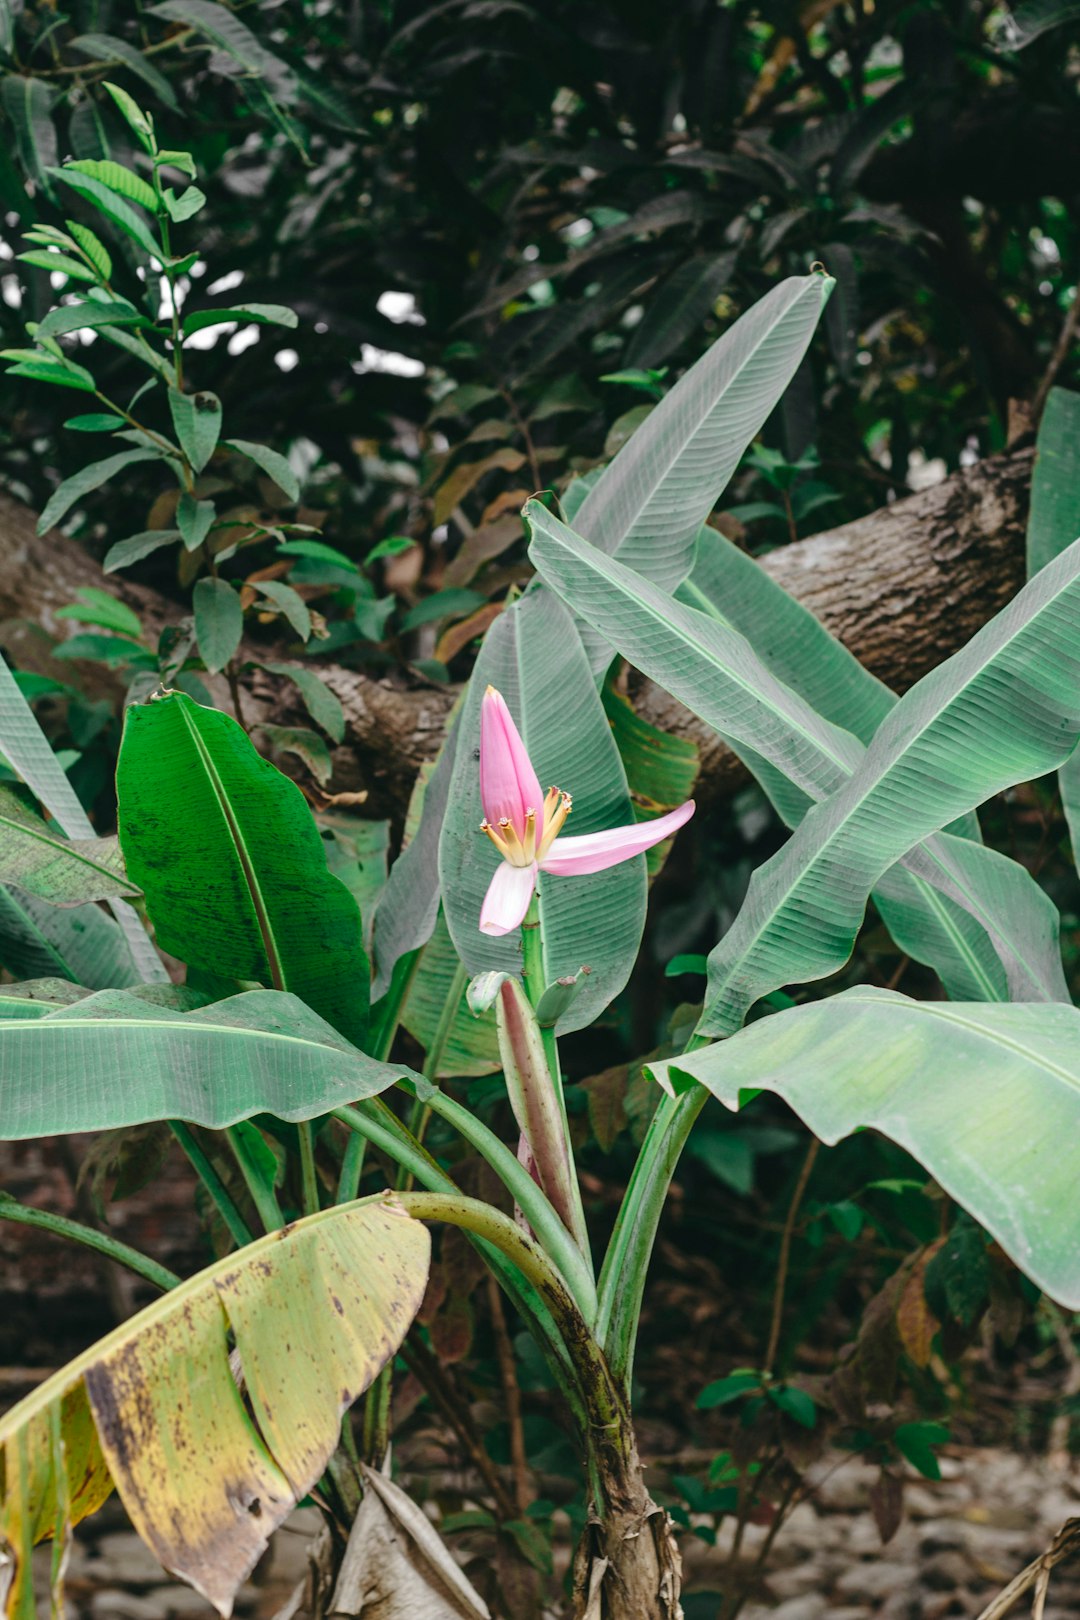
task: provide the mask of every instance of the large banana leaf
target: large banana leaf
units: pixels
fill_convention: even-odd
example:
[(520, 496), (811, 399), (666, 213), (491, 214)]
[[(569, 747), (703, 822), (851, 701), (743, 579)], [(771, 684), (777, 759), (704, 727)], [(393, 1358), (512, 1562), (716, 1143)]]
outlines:
[(0, 1138), (13, 1139), (107, 1129), (174, 1117), (219, 1129), (260, 1112), (291, 1121), (305, 1120), (382, 1091), (403, 1075), (419, 1079), (408, 1067), (378, 1062), (356, 1049), (292, 994), (264, 990), (248, 991), (194, 1012), (178, 1013), (125, 991), (105, 990), (46, 1015), (5, 1019), (0, 1026)]
[[(545, 578), (628, 657), (717, 729), (757, 775), (788, 825), (799, 825), (812, 803), (824, 800), (852, 776), (867, 753), (858, 738), (815, 711), (714, 607), (706, 616), (595, 550), (535, 502), (526, 510), (533, 532), (531, 554)], [(874, 896), (902, 948), (935, 968), (954, 997), (1068, 1000), (1057, 942), (1058, 914), (1026, 871), (967, 841), (942, 833), (901, 857), (903, 865), (878, 876)], [(829, 705), (871, 735), (894, 699), (869, 675), (860, 701), (842, 704), (834, 694)], [(809, 666), (815, 669), (815, 634), (785, 610), (790, 598), (769, 583), (765, 588), (783, 598), (776, 615), (780, 628), (768, 650), (788, 649), (784, 622), (791, 619), (791, 641), (810, 650)], [(743, 582), (742, 599), (731, 593), (738, 612), (759, 634), (767, 629), (768, 615)], [(845, 652), (827, 654), (838, 688), (844, 680)]]
[(576, 514), (576, 526), (601, 552), (618, 554), (622, 562), (671, 589), (688, 573), (699, 528), (726, 486), (741, 457), (774, 408), (803, 357), (835, 282), (818, 272), (784, 280), (754, 305), (696, 362), (651, 414), (592, 486)]
[(466, 980), (441, 911), (416, 967), (402, 1011), (402, 1022), (429, 1056), (440, 1037), (443, 1016), (449, 998), (455, 994), (458, 1000), (438, 1054), (437, 1073), (425, 1061), (424, 1068), (430, 1080), (446, 1077), (475, 1077), (490, 1074), (500, 1067), (494, 1011), (489, 1009), (478, 1017), (469, 1009), (465, 996)]
[[(226, 1617), (236, 1591), (265, 1550), (272, 1532), (321, 1476), (339, 1440), (342, 1413), (364, 1391), (400, 1344), (423, 1297), (431, 1252), (427, 1229), (391, 1202), (366, 1200), (323, 1211), (259, 1241), (202, 1271), (135, 1316), (39, 1387), (0, 1421), (0, 1457), (5, 1485), (0, 1513), (0, 1597), (9, 1620), (35, 1620), (30, 1553), (35, 1541), (59, 1536), (101, 1504), (115, 1483), (133, 1524), (160, 1562), (200, 1591)], [(243, 1376), (243, 1393), (230, 1366), (230, 1332)]]
[(202, 707), (180, 692), (128, 709), (117, 774), (120, 838), (129, 876), (141, 887), (161, 946), (194, 968), (293, 992), (353, 1042), (362, 1045), (367, 1026), (369, 971), (359, 909), (347, 886), (328, 870), (324, 845), (302, 794), (294, 783), (261, 758), (240, 726), (225, 713)]
[(0, 882), (12, 884), (54, 905), (71, 906), (105, 898), (138, 895), (137, 887), (126, 879), (116, 838), (70, 841), (57, 834), (46, 822), (31, 811), (12, 790), (0, 787)]
[(769, 1090), (783, 1097), (823, 1141), (833, 1143), (862, 1126), (877, 1128), (912, 1153), (952, 1197), (972, 1213), (1029, 1276), (1070, 1309), (1080, 1308), (1080, 1209), (1075, 1192), (1080, 1181), (1080, 1011), (1062, 1004), (1004, 1005), (917, 1002), (885, 989), (858, 988), (826, 1000), (761, 1019), (726, 1041), (648, 1067), (658, 1080), (688, 1074), (733, 1108), (747, 1091)]
[[(573, 795), (574, 807), (568, 832), (584, 834), (632, 822), (633, 812), (622, 764), (588, 663), (570, 614), (550, 592), (532, 590), (500, 616), (487, 635), (471, 679), (458, 726), (459, 739), (440, 844), (439, 867), (446, 921), (456, 950), (469, 973), (521, 971), (520, 933), (498, 938), (481, 934), (478, 923), (484, 894), (498, 861), (494, 849), (479, 830), (483, 816), (479, 787), (480, 704), (487, 683), (503, 692), (544, 788), (554, 784)], [(575, 878), (540, 876), (539, 894), (546, 983), (587, 965), (593, 970), (559, 1026), (560, 1032), (587, 1026), (623, 987), (633, 967), (644, 923), (646, 896), (645, 858), (639, 857), (592, 876)]]
[(743, 908), (729, 932), (711, 954), (702, 1034), (732, 1033), (756, 999), (781, 985), (823, 977), (848, 960), (870, 890), (897, 859), (928, 835), (998, 791), (1061, 765), (1080, 738), (1080, 541), (1043, 569), (967, 646), (905, 693), (881, 725), (867, 754), (846, 784), (809, 812), (780, 853), (755, 872)]
[[(0, 753), (6, 757), (69, 839), (93, 839), (96, 834), (67, 776), (55, 756), (34, 715), (4, 660), (0, 657)], [(109, 904), (125, 942), (131, 965), (116, 982), (128, 982), (132, 976), (149, 981), (164, 982), (168, 976), (135, 911), (122, 899), (112, 899)]]
[(37, 899), (23, 891), (0, 885), (0, 963), (16, 978), (58, 977), (95, 989), (132, 986), (143, 982), (126, 937), (116, 919), (92, 904), (63, 909)]
[[(1027, 534), (1027, 562), (1029, 578), (1080, 537), (1080, 394), (1056, 387), (1050, 391), (1038, 433)], [(1072, 845), (1074, 862), (1080, 862), (1080, 759), (1076, 751), (1060, 768), (1058, 778), (1062, 802)]]

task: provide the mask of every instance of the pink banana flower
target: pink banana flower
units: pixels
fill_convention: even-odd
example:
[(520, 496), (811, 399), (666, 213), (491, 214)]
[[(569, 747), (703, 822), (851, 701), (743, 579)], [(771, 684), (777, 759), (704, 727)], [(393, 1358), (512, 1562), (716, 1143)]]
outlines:
[(486, 893), (480, 916), (480, 931), (501, 936), (517, 928), (525, 917), (541, 871), (556, 876), (575, 876), (595, 873), (637, 856), (673, 833), (690, 819), (696, 809), (692, 799), (665, 815), (651, 821), (579, 836), (560, 835), (573, 805), (570, 794), (553, 787), (544, 795), (526, 749), (503, 696), (489, 685), (481, 705), (480, 786), (485, 819), (481, 826), (502, 857)]

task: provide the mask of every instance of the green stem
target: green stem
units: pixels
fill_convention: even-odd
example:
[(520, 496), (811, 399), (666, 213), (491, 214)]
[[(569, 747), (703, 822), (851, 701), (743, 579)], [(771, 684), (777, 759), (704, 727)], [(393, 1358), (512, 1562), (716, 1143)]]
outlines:
[(358, 1198), (367, 1143), (366, 1138), (355, 1131), (350, 1131), (345, 1148), (340, 1171), (335, 1203), (340, 1205)]
[(64, 1217), (41, 1210), (24, 1206), (6, 1195), (0, 1198), (0, 1218), (43, 1229), (97, 1251), (116, 1263), (121, 1264), (165, 1292), (176, 1286), (183, 1280), (177, 1274), (111, 1236)]
[(268, 1186), (251, 1152), (243, 1130), (235, 1126), (227, 1129), (225, 1133), (247, 1187), (266, 1232), (283, 1229), (286, 1223), (273, 1188)]
[(624, 1197), (601, 1272), (595, 1330), (617, 1383), (624, 1391), (629, 1389), (639, 1320), (647, 1271), (672, 1176), (690, 1131), (709, 1095), (704, 1087), (698, 1086), (675, 1098), (664, 1095), (652, 1119)]
[(254, 1242), (254, 1236), (188, 1125), (180, 1121), (170, 1120), (169, 1124), (180, 1145), (194, 1168), (234, 1239), (241, 1247)]
[(459, 961), (456, 967), (444, 1001), (439, 1021), (430, 1046), (424, 1058), (423, 1072), (433, 1083), (437, 1082), (438, 1074), (468, 980), (468, 974), (463, 964)]
[[(540, 1027), (550, 1077), (560, 1110), (567, 1160), (570, 1171), (570, 1187), (575, 1235), (592, 1279), (594, 1275), (588, 1241), (588, 1235), (570, 1134), (556, 1034), (553, 1026)], [(534, 893), (522, 926), (523, 976), (527, 996), (535, 1013), (546, 988), (541, 925), (538, 896)]]
[(321, 1201), (315, 1159), (313, 1126), (310, 1121), (304, 1121), (298, 1125), (302, 1181), (302, 1194), (304, 1214), (311, 1215), (320, 1211)]
[[(521, 1209), (538, 1240), (559, 1270), (586, 1320), (592, 1323), (597, 1307), (596, 1285), (588, 1261), (547, 1198), (512, 1151), (465, 1107), (441, 1091), (435, 1089), (423, 1099), (430, 1110), (455, 1128), (495, 1172)], [(406, 1092), (414, 1089), (410, 1082), (398, 1082)]]

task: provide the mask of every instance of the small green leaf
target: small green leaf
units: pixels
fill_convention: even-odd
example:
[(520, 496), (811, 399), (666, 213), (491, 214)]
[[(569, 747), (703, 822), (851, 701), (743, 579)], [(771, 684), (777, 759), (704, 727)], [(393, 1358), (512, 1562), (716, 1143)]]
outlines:
[(450, 588), (436, 592), (415, 605), (402, 619), (400, 629), (403, 634), (426, 623), (440, 620), (449, 616), (461, 617), (483, 605), (488, 599), (476, 591), (460, 588)]
[(112, 82), (105, 81), (104, 86), (121, 115), (139, 139), (145, 150), (152, 153), (154, 144), (152, 117), (141, 109), (128, 92)]
[(239, 439), (225, 441), (227, 447), (245, 456), (276, 482), (293, 503), (299, 500), (300, 490), (299, 482), (289, 463), (285, 457), (263, 445)]
[[(83, 368), (67, 362), (57, 362), (43, 353), (10, 368), (8, 376), (24, 376), (33, 380), (72, 388), (91, 393), (96, 391), (96, 384), (91, 374)], [(3, 357), (10, 357), (11, 351), (6, 351)]]
[(187, 550), (194, 551), (202, 544), (208, 533), (216, 515), (214, 504), (211, 500), (198, 500), (188, 492), (184, 492), (180, 497), (177, 507), (176, 517), (177, 525), (183, 537)]
[(225, 580), (204, 578), (196, 582), (193, 593), (194, 620), (199, 649), (204, 663), (210, 672), (216, 673), (224, 669), (237, 651), (243, 633), (243, 612), (237, 591)]
[(96, 273), (76, 259), (64, 253), (43, 250), (23, 253), (17, 256), (19, 261), (47, 271), (51, 274), (62, 273), (77, 280), (92, 281), (96, 280)]
[(343, 568), (353, 573), (359, 573), (358, 565), (343, 553), (323, 542), (311, 540), (300, 540), (281, 543), (278, 548), (279, 553), (304, 557), (326, 562)]
[(125, 425), (124, 418), (108, 413), (95, 412), (83, 414), (69, 419), (62, 424), (65, 428), (80, 432), (101, 432), (112, 431)]
[(90, 176), (115, 193), (153, 213), (157, 211), (158, 201), (152, 187), (135, 172), (121, 164), (110, 160), (69, 160), (66, 169)]
[(169, 389), (169, 404), (175, 431), (186, 456), (194, 471), (201, 472), (209, 461), (217, 445), (222, 422), (222, 406), (217, 396), (209, 392), (203, 392), (192, 395), (181, 393), (173, 387)]
[(168, 149), (161, 149), (154, 156), (154, 167), (171, 166), (178, 168), (189, 178), (194, 179), (197, 171), (194, 159), (190, 152)]
[(409, 536), (395, 535), (386, 538), (375, 545), (365, 558), (365, 562), (370, 563), (388, 557), (396, 556), (417, 545), (418, 541)]
[(942, 1479), (938, 1460), (931, 1447), (948, 1442), (950, 1438), (950, 1430), (942, 1424), (931, 1422), (911, 1422), (899, 1426), (893, 1436), (893, 1442), (903, 1457), (926, 1478), (936, 1481)]
[(275, 324), (294, 329), (298, 324), (298, 319), (294, 311), (284, 305), (252, 303), (234, 306), (224, 309), (193, 311), (184, 315), (182, 323), (182, 332), (185, 337), (204, 329), (225, 323), (240, 322), (259, 324)]
[(279, 581), (261, 580), (253, 582), (257, 590), (276, 606), (300, 638), (306, 642), (310, 638), (312, 626), (310, 613), (302, 597), (289, 586)]
[(706, 1386), (699, 1395), (695, 1404), (698, 1409), (707, 1410), (728, 1404), (746, 1394), (761, 1389), (763, 1380), (762, 1373), (749, 1369), (741, 1369)]
[(665, 968), (665, 977), (671, 978), (686, 974), (696, 974), (704, 976), (707, 972), (707, 958), (704, 954), (692, 953), (677, 955), (669, 961)]
[(55, 615), (58, 619), (68, 619), (91, 624), (137, 639), (141, 637), (142, 627), (138, 616), (128, 606), (105, 591), (94, 587), (82, 587), (76, 592), (81, 601), (60, 608)]
[(182, 538), (179, 529), (146, 531), (114, 543), (107, 552), (103, 564), (103, 572), (110, 573), (140, 560), (166, 545), (175, 543)]
[(206, 194), (197, 186), (191, 184), (179, 197), (172, 188), (167, 188), (163, 194), (167, 211), (173, 222), (181, 223), (197, 214), (206, 204)]
[(91, 176), (66, 168), (50, 168), (48, 172), (50, 176), (63, 182), (89, 202), (150, 256), (162, 261), (165, 257), (164, 250), (142, 218), (120, 197)]
[(117, 636), (88, 633), (74, 636), (54, 647), (52, 656), (61, 660), (86, 659), (103, 663), (110, 668), (119, 668), (129, 665), (136, 668), (157, 669), (157, 660), (155, 655), (132, 641)]
[(323, 730), (337, 743), (343, 743), (345, 735), (345, 721), (343, 709), (339, 701), (315, 672), (285, 663), (268, 663), (264, 667), (293, 681), (298, 688), (310, 715)]
[(331, 780), (333, 768), (330, 751), (324, 738), (309, 729), (268, 724), (260, 724), (258, 728), (275, 750), (294, 754), (302, 760), (320, 786), (326, 787)]
[(131, 449), (91, 464), (63, 482), (53, 494), (38, 520), (37, 531), (41, 535), (62, 519), (82, 496), (100, 487), (125, 468), (137, 463), (159, 458), (158, 452), (144, 449)]
[(112, 277), (112, 260), (105, 246), (90, 228), (77, 222), (68, 220), (66, 223), (79, 247), (102, 280), (106, 282)]
[(806, 1429), (815, 1429), (817, 1422), (817, 1408), (812, 1398), (806, 1391), (792, 1387), (769, 1390), (769, 1400), (785, 1415)]
[(94, 329), (110, 325), (145, 327), (153, 324), (148, 318), (126, 302), (104, 303), (89, 299), (73, 304), (60, 306), (49, 312), (37, 328), (35, 335), (39, 341), (85, 329)]

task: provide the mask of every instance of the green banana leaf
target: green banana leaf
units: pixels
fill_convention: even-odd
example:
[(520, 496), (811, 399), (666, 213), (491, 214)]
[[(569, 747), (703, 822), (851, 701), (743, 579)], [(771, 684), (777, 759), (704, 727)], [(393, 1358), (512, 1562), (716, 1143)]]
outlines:
[[(1027, 565), (1030, 578), (1080, 536), (1080, 394), (1054, 387), (1049, 393), (1037, 437), (1027, 535)], [(1080, 862), (1080, 759), (1076, 751), (1059, 769), (1058, 781), (1075, 863)]]
[(128, 709), (117, 772), (120, 838), (129, 876), (142, 888), (160, 946), (193, 967), (240, 981), (255, 981), (294, 993), (355, 1044), (362, 1045), (366, 1033), (370, 978), (359, 909), (347, 886), (328, 871), (325, 847), (303, 796), (293, 782), (260, 757), (243, 730), (231, 717), (175, 693)]
[[(8, 1556), (4, 1612), (12, 1620), (36, 1620), (31, 1547), (50, 1536), (61, 1553), (72, 1526), (101, 1506), (115, 1484), (135, 1528), (159, 1562), (194, 1586), (224, 1616), (281, 1521), (319, 1480), (340, 1439), (342, 1416), (397, 1350), (422, 1300), (431, 1257), (428, 1230), (388, 1200), (366, 1200), (323, 1211), (259, 1240), (183, 1282), (55, 1374), (0, 1419), (0, 1465), (5, 1483), (0, 1512), (0, 1539)], [(53, 1613), (62, 1613), (63, 1558), (53, 1560)], [(230, 1354), (238, 1357), (244, 1384), (234, 1375)]]
[(495, 1072), (500, 1066), (494, 1011), (490, 1008), (478, 1017), (468, 1007), (465, 996), (467, 980), (440, 910), (430, 938), (423, 949), (404, 1004), (401, 1021), (428, 1055), (439, 1038), (442, 1019), (450, 995), (457, 996), (457, 1005), (444, 1036), (436, 1073), (425, 1061), (424, 1068), (430, 1079), (449, 1077), (477, 1077)]
[[(43, 806), (52, 814), (60, 830), (70, 839), (93, 839), (96, 834), (69, 780), (6, 663), (0, 657), (0, 750)], [(137, 914), (123, 899), (112, 899), (109, 903), (125, 944), (130, 964), (118, 973), (116, 982), (123, 983), (136, 979), (164, 982), (169, 978)]]
[(58, 908), (17, 889), (0, 885), (0, 963), (17, 979), (57, 977), (97, 990), (111, 987), (126, 988), (143, 982), (126, 936), (116, 919), (92, 903), (72, 908)]
[(72, 906), (101, 899), (138, 895), (138, 890), (126, 877), (116, 838), (70, 841), (57, 834), (44, 820), (32, 812), (11, 789), (0, 786), (0, 882), (12, 884), (54, 905)]
[(816, 1003), (763, 1018), (728, 1039), (688, 1055), (647, 1066), (654, 1077), (665, 1084), (687, 1075), (735, 1109), (747, 1092), (770, 1091), (784, 1098), (823, 1141), (833, 1143), (862, 1126), (877, 1129), (909, 1151), (995, 1238), (1026, 1274), (1069, 1309), (1080, 1308), (1080, 1213), (1075, 1192), (1080, 1179), (1080, 1010), (1059, 1004), (1003, 1005), (916, 1002), (889, 990), (858, 988)]
[[(787, 824), (797, 827), (813, 803), (829, 798), (858, 770), (867, 752), (858, 738), (815, 711), (760, 658), (751, 644), (715, 608), (706, 617), (595, 550), (535, 502), (526, 509), (533, 534), (531, 553), (544, 577), (629, 658), (717, 729), (757, 775)], [(936, 968), (954, 997), (1068, 1000), (1057, 942), (1058, 918), (1050, 901), (1022, 868), (1009, 869), (980, 846), (941, 832), (901, 857), (902, 869), (880, 873), (874, 896), (903, 949)], [(871, 734), (879, 715), (894, 712), (875, 684), (865, 687), (860, 727)], [(791, 600), (768, 581), (750, 613), (745, 592), (740, 615), (759, 633), (767, 628), (765, 592)], [(791, 631), (814, 651), (814, 634), (795, 622)], [(844, 678), (845, 654), (832, 661), (838, 687)], [(782, 624), (786, 609), (779, 603), (777, 617)]]
[[(570, 614), (550, 591), (532, 590), (499, 617), (487, 634), (471, 678), (458, 725), (458, 742), (439, 848), (439, 870), (446, 921), (456, 951), (470, 976), (487, 971), (521, 972), (520, 932), (496, 938), (479, 932), (480, 907), (499, 857), (479, 829), (483, 818), (479, 778), (480, 703), (489, 682), (505, 696), (544, 788), (554, 784), (573, 795), (574, 806), (567, 833), (583, 834), (633, 822), (633, 810), (622, 764), (585, 653)], [(561, 1033), (587, 1026), (625, 985), (635, 961), (645, 919), (646, 873), (643, 856), (588, 877), (540, 877), (539, 900), (546, 984), (589, 965), (589, 979), (558, 1026)]]
[(0, 1021), (0, 1138), (10, 1140), (106, 1129), (174, 1118), (219, 1129), (260, 1112), (293, 1122), (314, 1118), (358, 1099), (380, 1093), (402, 1077), (421, 1078), (405, 1066), (378, 1062), (355, 1048), (293, 995), (269, 990), (248, 991), (193, 1012), (177, 1012), (125, 991), (101, 991), (40, 1016), (35, 1012)]

